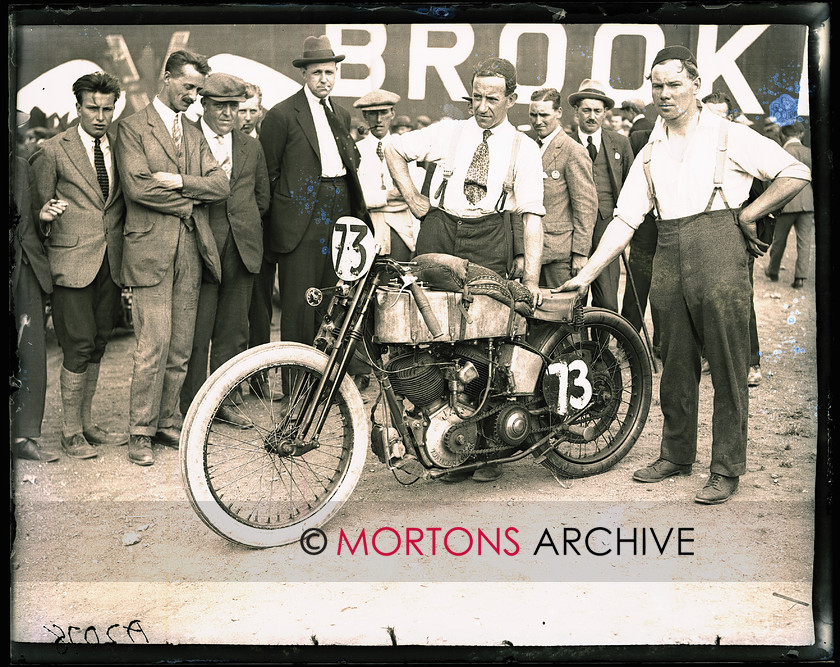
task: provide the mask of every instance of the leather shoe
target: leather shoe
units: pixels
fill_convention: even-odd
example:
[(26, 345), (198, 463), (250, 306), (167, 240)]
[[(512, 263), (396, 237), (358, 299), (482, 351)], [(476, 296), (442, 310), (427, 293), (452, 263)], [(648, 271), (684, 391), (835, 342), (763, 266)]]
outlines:
[(476, 469), (472, 476), (472, 479), (477, 482), (488, 482), (496, 480), (502, 476), (502, 469), (501, 465), (495, 464), (489, 464)]
[(96, 424), (94, 424), (83, 430), (83, 434), (86, 440), (92, 445), (97, 446), (101, 445), (112, 446), (123, 446), (127, 445), (129, 439), (127, 435), (114, 433), (107, 431)]
[(216, 414), (215, 419), (219, 421), (237, 426), (243, 429), (249, 428), (252, 424), (248, 419), (243, 416), (239, 410), (224, 403), (218, 410)]
[(58, 453), (48, 449), (42, 448), (38, 442), (31, 438), (22, 438), (15, 441), (13, 445), (13, 453), (16, 458), (47, 462), (53, 462), (57, 461), (61, 458)]
[(173, 426), (161, 429), (153, 436), (152, 441), (158, 444), (175, 449), (179, 449), (181, 430)]
[(712, 472), (705, 486), (696, 494), (695, 501), (702, 504), (719, 504), (725, 502), (737, 491), (739, 484), (739, 477), (730, 477)]
[(659, 457), (653, 464), (634, 472), (633, 480), (646, 483), (656, 483), (675, 475), (690, 475), (692, 468), (692, 464), (676, 464)]
[(804, 284), (804, 278), (795, 278), (791, 286), (795, 289), (799, 289), (803, 288)]
[(154, 464), (154, 457), (152, 449), (151, 439), (147, 436), (143, 435), (131, 435), (129, 439), (128, 448), (128, 457), (129, 461), (141, 466), (148, 466)]
[(97, 457), (97, 452), (87, 441), (81, 433), (77, 433), (70, 436), (61, 435), (61, 446), (63, 451), (69, 456), (73, 458), (88, 459)]
[(764, 272), (766, 277), (770, 279), (773, 282), (777, 282), (779, 278), (778, 274), (769, 273), (767, 269), (765, 268)]
[(753, 387), (757, 386), (761, 383), (762, 377), (761, 371), (759, 365), (754, 365), (750, 367), (748, 374), (748, 386)]

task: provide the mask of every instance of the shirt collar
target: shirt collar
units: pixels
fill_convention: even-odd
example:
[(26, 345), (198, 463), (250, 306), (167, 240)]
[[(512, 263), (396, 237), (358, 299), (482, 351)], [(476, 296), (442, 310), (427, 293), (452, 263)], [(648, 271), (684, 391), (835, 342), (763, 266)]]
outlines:
[(579, 129), (578, 130), (578, 135), (583, 145), (587, 147), (588, 141), (588, 137), (591, 136), (593, 144), (595, 145), (596, 149), (599, 149), (601, 144), (602, 128), (599, 128), (594, 134), (588, 135)]
[(209, 144), (212, 139), (213, 143), (209, 145), (218, 144), (215, 137), (222, 136), (223, 143), (227, 143), (230, 138), (230, 135), (232, 135), (232, 131), (225, 135), (219, 135), (209, 127), (202, 117), (200, 120), (200, 124), (205, 137), (208, 141)]
[[(319, 98), (312, 93), (308, 86), (304, 85), (303, 88), (308, 101), (311, 106), (321, 106), (321, 99), (329, 99), (329, 95), (327, 98)], [(330, 99), (330, 109), (334, 110), (334, 107)]]
[(795, 137), (791, 137), (783, 144), (783, 148), (792, 143), (801, 144), (801, 140)]
[[(727, 121), (710, 110), (703, 104), (700, 104), (698, 127), (705, 128), (717, 128), (721, 122)], [(663, 141), (667, 138), (665, 121), (659, 116), (654, 123), (654, 127), (648, 141)]]
[[(497, 135), (501, 136), (510, 131), (514, 131), (514, 127), (506, 117), (500, 124), (490, 129), (492, 137)], [(471, 119), (475, 128), (479, 131), (482, 135), (485, 129), (480, 127), (473, 116)]]
[[(78, 131), (82, 141), (83, 145), (93, 147), (95, 143), (95, 138), (90, 135), (82, 128), (81, 124), (78, 124)], [(109, 147), (108, 135), (107, 133), (100, 138), (100, 146), (103, 150)]]
[(157, 96), (153, 99), (153, 106), (160, 116), (169, 132), (171, 133), (175, 117), (179, 115), (179, 114), (171, 109)]
[(558, 124), (557, 128), (553, 131), (546, 137), (541, 140), (542, 144), (542, 148), (544, 148), (550, 143), (551, 143), (558, 134), (563, 131), (562, 125)]

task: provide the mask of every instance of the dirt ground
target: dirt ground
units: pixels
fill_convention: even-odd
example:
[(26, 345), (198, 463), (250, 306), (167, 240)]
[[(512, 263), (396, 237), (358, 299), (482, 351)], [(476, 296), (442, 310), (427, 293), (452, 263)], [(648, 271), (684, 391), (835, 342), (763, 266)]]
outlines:
[[(56, 660), (72, 659), (75, 644), (115, 642), (119, 644), (284, 644), (552, 646), (644, 644), (807, 645), (814, 641), (811, 599), (817, 412), (816, 314), (813, 278), (800, 290), (791, 289), (794, 250), (789, 243), (779, 283), (772, 283), (762, 274), (767, 258), (756, 262), (755, 295), (764, 377), (759, 387), (751, 388), (748, 470), (734, 499), (718, 507), (697, 506), (692, 499), (707, 477), (711, 436), (712, 389), (709, 375), (702, 376), (698, 458), (693, 475), (650, 486), (632, 482), (632, 472), (657, 457), (662, 420), (658, 405), (658, 376), (654, 376), (654, 399), (644, 434), (624, 460), (602, 476), (562, 481), (527, 459), (511, 466), (503, 477), (491, 484), (422, 482), (404, 487), (370, 453), (353, 498), (324, 529), (332, 545), (342, 530), (357, 536), (361, 528), (424, 526), (518, 527), (519, 558), (455, 558), (450, 555), (369, 559), (307, 556), (297, 544), (256, 552), (229, 543), (208, 530), (187, 504), (176, 451), (155, 447), (156, 464), (144, 469), (128, 462), (125, 448), (101, 448), (99, 458), (83, 461), (63, 457), (58, 463), (13, 462), (11, 488), (17, 525), (11, 557), (12, 641), (55, 643)], [(665, 554), (600, 560), (593, 556), (562, 560), (545, 548), (533, 555), (544, 529), (595, 526), (691, 528), (693, 556), (680, 556), (671, 544)], [(132, 332), (119, 331), (106, 352), (93, 413), (100, 424), (112, 430), (127, 430)], [(62, 356), (50, 332), (48, 354), (49, 385), (42, 440), (59, 442), (61, 411), (57, 378)], [(364, 392), (368, 405), (375, 393)]]

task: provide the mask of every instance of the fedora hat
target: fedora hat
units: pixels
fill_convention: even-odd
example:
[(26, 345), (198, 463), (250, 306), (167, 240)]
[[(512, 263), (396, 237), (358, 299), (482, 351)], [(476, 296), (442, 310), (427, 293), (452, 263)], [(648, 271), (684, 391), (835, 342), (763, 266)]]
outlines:
[(604, 102), (607, 109), (612, 109), (615, 104), (614, 100), (603, 93), (604, 87), (599, 81), (591, 79), (584, 79), (577, 92), (570, 95), (568, 99), (569, 104), (574, 107), (578, 105), (579, 101), (583, 99), (595, 99)]
[(303, 52), (302, 56), (292, 61), (293, 67), (303, 67), (311, 63), (334, 62), (338, 63), (345, 59), (345, 55), (336, 55), (333, 51), (329, 39), (325, 34), (319, 37), (309, 36), (304, 40)]

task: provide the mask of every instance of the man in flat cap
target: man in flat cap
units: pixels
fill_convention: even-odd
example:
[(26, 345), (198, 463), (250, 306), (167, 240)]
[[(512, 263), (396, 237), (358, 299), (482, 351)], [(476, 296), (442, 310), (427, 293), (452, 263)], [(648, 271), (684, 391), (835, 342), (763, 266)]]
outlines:
[[(592, 251), (596, 248), (612, 216), (621, 188), (633, 162), (633, 154), (627, 137), (604, 127), (607, 114), (614, 106), (614, 101), (603, 92), (603, 85), (594, 79), (585, 79), (581, 84), (578, 91), (569, 96), (568, 101), (576, 116), (578, 127), (571, 137), (586, 149), (590, 156), (598, 200), (598, 209), (592, 236)], [(591, 301), (593, 306), (606, 308), (618, 312), (618, 291), (620, 275), (620, 263), (616, 259), (598, 277), (592, 284)]]
[(201, 131), (182, 119), (182, 114), (195, 101), (210, 69), (205, 57), (180, 49), (167, 58), (161, 91), (147, 107), (119, 123), (116, 154), (126, 202), (122, 272), (123, 284), (133, 287), (134, 330), (137, 339), (130, 394), (128, 459), (141, 467), (155, 463), (151, 440), (168, 447), (179, 448), (180, 434), (178, 423), (179, 399), (192, 347), (198, 298), (204, 266), (215, 281), (221, 280), (220, 258), (209, 225), (209, 204), (226, 200), (230, 192), (228, 177), (213, 155)]
[[(810, 170), (776, 143), (741, 125), (717, 116), (697, 101), (701, 83), (695, 57), (686, 47), (672, 45), (655, 56), (650, 74), (653, 101), (659, 117), (646, 145), (632, 167), (617, 202), (616, 212), (595, 252), (580, 273), (560, 288), (566, 290), (585, 290), (597, 276), (626, 246), (647, 213), (653, 209), (657, 217), (658, 234), (651, 289), (650, 303), (662, 313), (661, 336), (663, 368), (660, 386), (660, 402), (664, 418), (660, 456), (654, 463), (633, 473), (635, 481), (654, 483), (675, 475), (689, 475), (696, 457), (701, 349), (706, 348), (714, 389), (710, 477), (694, 499), (703, 504), (725, 503), (738, 488), (740, 476), (746, 471), (750, 294), (747, 253), (761, 257), (768, 246), (757, 239), (755, 221), (789, 200), (810, 181)], [(760, 196), (741, 209), (749, 194), (753, 178), (772, 182)]]
[(390, 126), (395, 117), (394, 107), (401, 99), (396, 93), (379, 89), (371, 92), (357, 100), (353, 106), (361, 111), (371, 132), (357, 144), (361, 155), (359, 177), (364, 196), (376, 233), (376, 239), (383, 254), (389, 255), (397, 261), (408, 261), (415, 249), (416, 237), (416, 220), (393, 182), (385, 160), (384, 148), (391, 142)]
[[(238, 108), (248, 98), (245, 81), (226, 73), (212, 73), (207, 77), (200, 93), (203, 111), (201, 119), (192, 124), (202, 132), (214, 156), (229, 179), (230, 195), (226, 200), (210, 205), (209, 222), (221, 262), (221, 282), (214, 281), (205, 275), (200, 288), (192, 350), (187, 373), (180, 395), (181, 414), (186, 414), (192, 400), (207, 377), (208, 359), (211, 373), (231, 358), (248, 348), (248, 315), (255, 276), (260, 272), (263, 253), (263, 236), (262, 217), (268, 210), (270, 199), (268, 176), (261, 144), (237, 128), (239, 121)], [(248, 423), (236, 409), (235, 404), (241, 402), (241, 396), (236, 395), (220, 408), (217, 418), (241, 426)]]
[[(516, 101), (516, 70), (512, 63), (500, 58), (487, 58), (475, 70), (472, 81), (473, 117), (459, 121), (442, 121), (423, 129), (393, 137), (390, 146), (385, 147), (386, 158), (394, 180), (413, 214), (421, 221), (416, 250), (417, 254), (436, 252), (459, 256), (502, 274), (521, 275), (523, 284), (532, 292), (535, 306), (542, 302), (539, 288), (543, 235), (541, 218), (544, 214), (542, 164), (539, 147), (508, 122), (507, 113)], [(410, 176), (408, 165), (413, 159), (437, 163), (428, 196), (419, 193)], [(506, 211), (522, 215), (524, 251), (514, 252), (514, 233)], [(478, 481), (490, 481), (502, 474), (498, 465), (478, 468), (472, 478)], [(508, 193), (503, 186), (513, 165), (513, 188)]]
[[(305, 39), (302, 56), (293, 61), (293, 66), (299, 68), (304, 84), (301, 90), (275, 106), (265, 114), (259, 137), (265, 153), (271, 187), (270, 225), (267, 237), (270, 251), (276, 255), (282, 311), (281, 336), (283, 340), (312, 344), (317, 330), (316, 311), (305, 303), (305, 293), (308, 288), (335, 285), (336, 278), (330, 257), (330, 240), (334, 221), (343, 216), (367, 217), (358, 176), (359, 152), (349, 133), (350, 114), (331, 100), (330, 95), (335, 83), (337, 66), (346, 56), (334, 54), (328, 38), (310, 36)], [(265, 309), (270, 309), (272, 276), (262, 276)]]

